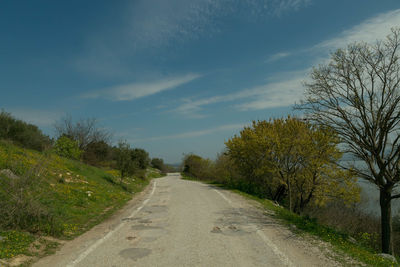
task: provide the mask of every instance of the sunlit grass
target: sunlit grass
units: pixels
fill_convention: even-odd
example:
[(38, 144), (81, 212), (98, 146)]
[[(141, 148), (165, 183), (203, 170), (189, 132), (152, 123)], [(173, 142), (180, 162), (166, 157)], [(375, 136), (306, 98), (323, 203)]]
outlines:
[[(29, 246), (41, 235), (51, 235), (61, 239), (71, 239), (81, 234), (111, 215), (116, 210), (121, 208), (137, 192), (142, 191), (145, 186), (149, 184), (150, 179), (162, 176), (154, 170), (149, 171), (148, 179), (135, 177), (120, 179), (118, 170), (104, 170), (84, 164), (80, 162), (60, 157), (52, 153), (42, 153), (17, 147), (8, 142), (0, 141), (0, 169), (10, 169), (18, 176), (30, 175), (37, 185), (31, 193), (53, 216), (52, 225), (52, 232), (46, 232), (46, 225), (33, 235), (17, 229), (4, 229), (0, 234), (4, 238), (0, 243), (0, 258), (10, 258), (20, 254), (27, 254)], [(0, 188), (0, 198), (7, 196), (7, 188)]]

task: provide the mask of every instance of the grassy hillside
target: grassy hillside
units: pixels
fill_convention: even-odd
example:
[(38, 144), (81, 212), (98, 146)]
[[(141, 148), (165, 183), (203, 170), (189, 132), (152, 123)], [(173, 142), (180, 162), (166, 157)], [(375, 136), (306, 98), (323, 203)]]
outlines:
[[(52, 236), (61, 239), (70, 239), (86, 231), (121, 207), (132, 197), (132, 193), (140, 191), (148, 184), (150, 178), (160, 176), (156, 170), (149, 171), (147, 179), (134, 178), (124, 178), (121, 183), (119, 176), (119, 172), (115, 170), (104, 170), (75, 161), (60, 157), (50, 152), (43, 153), (14, 146), (10, 142), (0, 141), (0, 171), (0, 194), (0, 259), (11, 258), (18, 254), (39, 255), (56, 246), (48, 237)], [(8, 169), (17, 176), (13, 178)]]

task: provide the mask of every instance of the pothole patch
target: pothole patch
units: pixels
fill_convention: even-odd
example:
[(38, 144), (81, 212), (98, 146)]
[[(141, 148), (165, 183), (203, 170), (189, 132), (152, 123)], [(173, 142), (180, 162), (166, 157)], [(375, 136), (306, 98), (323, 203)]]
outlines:
[(129, 248), (121, 251), (120, 251), (119, 255), (124, 258), (134, 260), (148, 256), (151, 252), (151, 250), (146, 248)]
[(217, 226), (213, 227), (214, 228), (210, 231), (213, 233), (222, 233), (222, 229), (221, 231), (220, 227)]

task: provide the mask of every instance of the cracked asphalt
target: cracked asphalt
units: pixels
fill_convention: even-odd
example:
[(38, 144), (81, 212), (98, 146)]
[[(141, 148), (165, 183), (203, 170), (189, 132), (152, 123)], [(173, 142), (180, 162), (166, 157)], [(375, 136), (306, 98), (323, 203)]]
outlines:
[(82, 236), (66, 244), (56, 254), (40, 260), (33, 266), (97, 266), (234, 266), (331, 266), (337, 264), (324, 256), (318, 248), (297, 237), (254, 204), (236, 194), (197, 182), (182, 180), (179, 174), (170, 174), (163, 178), (153, 180), (151, 187), (112, 219), (96, 227)]

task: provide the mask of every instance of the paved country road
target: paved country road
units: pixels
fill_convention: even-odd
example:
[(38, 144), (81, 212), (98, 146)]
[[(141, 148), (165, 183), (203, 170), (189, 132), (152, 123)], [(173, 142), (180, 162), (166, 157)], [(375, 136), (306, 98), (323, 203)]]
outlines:
[(129, 203), (126, 208), (111, 219), (72, 241), (67, 242), (56, 254), (42, 259), (38, 262), (34, 266), (132, 266), (323, 266), (335, 266), (337, 263), (325, 257), (317, 247), (291, 233), (253, 203), (234, 193), (197, 182), (182, 180), (179, 174), (170, 174), (166, 177), (154, 180), (149, 188)]

